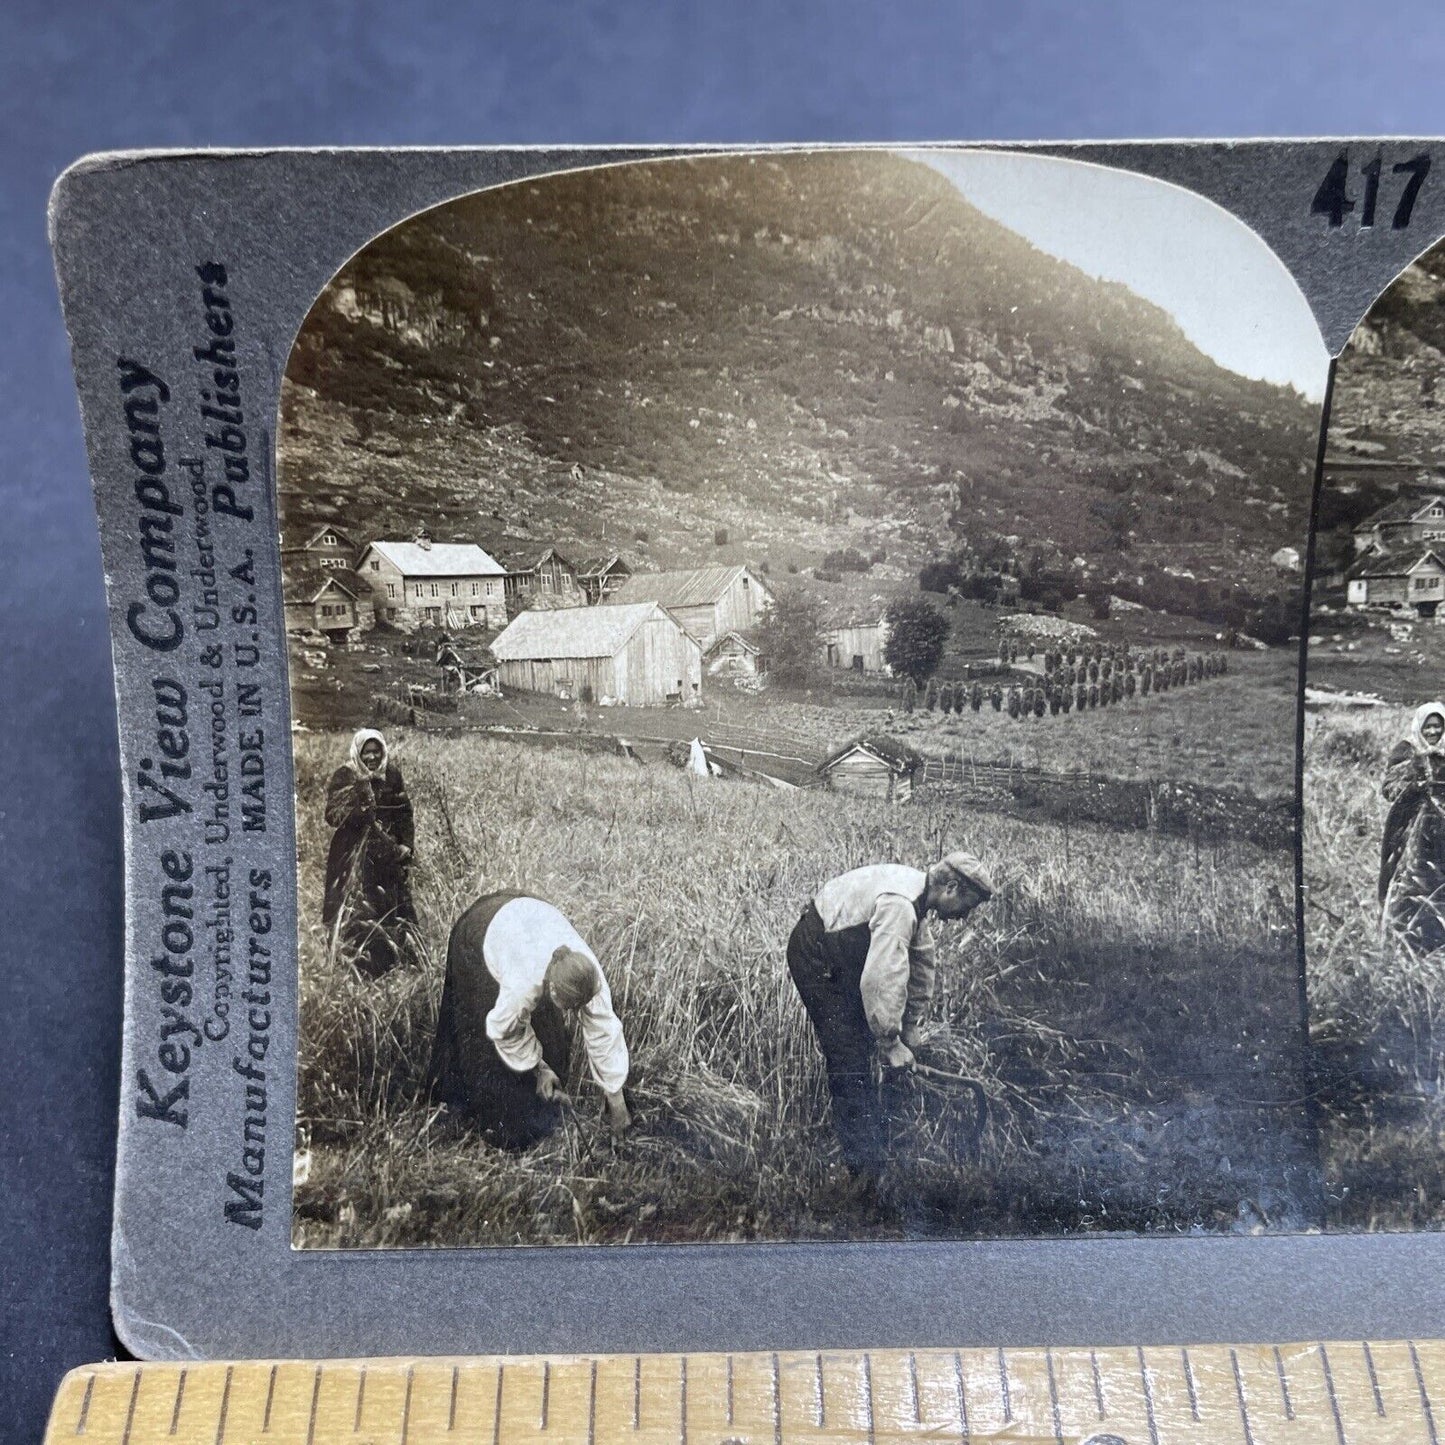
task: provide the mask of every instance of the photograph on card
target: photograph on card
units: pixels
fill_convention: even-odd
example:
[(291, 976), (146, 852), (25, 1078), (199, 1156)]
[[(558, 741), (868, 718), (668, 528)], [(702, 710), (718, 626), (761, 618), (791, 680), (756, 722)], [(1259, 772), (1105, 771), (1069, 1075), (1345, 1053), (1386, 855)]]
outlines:
[(1303, 574), (1327, 354), (1300, 290), (1256, 234), (1199, 196), (1131, 174), (1031, 154), (841, 151), (622, 163), (479, 192), (410, 218), (356, 253), (315, 302), (287, 362), (277, 452), (297, 806), (300, 1008), (293, 1242), (318, 1248), (1289, 1231), (1322, 1221), (1295, 931), (1295, 753)]
[(1305, 928), (1309, 1001), (1329, 1224), (1349, 1230), (1440, 1228), (1445, 1170), (1440, 1087), (1445, 1041), (1445, 457), (1445, 300), (1445, 247), (1436, 247), (1401, 274), (1361, 321), (1336, 367), (1318, 512), (1306, 670), (1303, 816)]

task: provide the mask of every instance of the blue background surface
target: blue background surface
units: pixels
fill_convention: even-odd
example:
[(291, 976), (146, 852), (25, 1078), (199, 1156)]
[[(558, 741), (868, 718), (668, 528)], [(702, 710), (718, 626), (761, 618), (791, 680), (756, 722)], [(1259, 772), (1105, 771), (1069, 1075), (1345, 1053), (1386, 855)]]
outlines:
[(1052, 3), (711, 3), (351, 4), (188, 6), (133, 0), (124, 7), (11, 0), (0, 33), (0, 785), (0, 1069), (0, 1431), (8, 1441), (38, 1440), (50, 1396), (65, 1368), (113, 1355), (107, 1310), (109, 1201), (119, 1047), (121, 922), (119, 791), (100, 562), (80, 431), (45, 235), (47, 190), (64, 165), (89, 150), (152, 146), (680, 141), (766, 141), (1444, 133), (1445, 20), (1437, 3)]

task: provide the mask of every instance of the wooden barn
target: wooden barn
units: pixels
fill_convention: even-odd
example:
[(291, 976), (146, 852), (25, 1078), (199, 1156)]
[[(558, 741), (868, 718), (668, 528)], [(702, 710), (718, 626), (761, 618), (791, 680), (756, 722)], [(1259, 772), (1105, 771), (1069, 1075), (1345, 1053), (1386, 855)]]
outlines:
[(356, 640), (356, 636), (376, 626), (371, 591), (364, 579), (349, 569), (332, 567), (316, 568), (297, 558), (283, 568), (285, 627), (288, 632), (318, 631), (336, 645)]
[(502, 559), (507, 567), (504, 586), (507, 599), (515, 604), (514, 608), (537, 605), (550, 606), (582, 606), (587, 599), (579, 579), (578, 568), (554, 547), (548, 547), (542, 554), (510, 555)]
[(613, 604), (657, 603), (668, 610), (705, 649), (717, 638), (729, 631), (746, 632), (754, 626), (773, 601), (771, 590), (747, 567), (740, 565), (633, 574), (607, 601)]
[(703, 653), (704, 666), (709, 677), (731, 678), (744, 677), (757, 677), (759, 670), (759, 648), (736, 631), (729, 630), (715, 638)]
[(701, 698), (702, 656), (700, 647), (663, 608), (652, 602), (633, 605), (524, 611), (491, 643), (503, 687), (554, 695), (589, 697), (598, 702), (608, 698), (631, 705), (685, 704)]
[(453, 630), (499, 626), (505, 621), (504, 568), (475, 543), (433, 543), (423, 535), (410, 542), (378, 541), (369, 544), (356, 567), (370, 587), (379, 619), (404, 628), (429, 624)]
[(922, 770), (923, 760), (920, 754), (900, 740), (885, 735), (873, 734), (852, 740), (828, 755), (818, 766), (819, 775), (830, 788), (840, 792), (894, 802), (906, 802), (911, 798), (915, 781)]
[(1383, 607), (1395, 611), (1410, 609), (1420, 618), (1434, 618), (1445, 598), (1445, 563), (1439, 553), (1427, 546), (1370, 558), (1350, 574), (1347, 586), (1347, 602), (1354, 607), (1370, 608)]
[(883, 656), (888, 636), (888, 628), (885, 612), (880, 609), (877, 613), (840, 611), (829, 617), (822, 635), (825, 664), (832, 669), (845, 669), (864, 674), (891, 675), (891, 669)]
[(326, 524), (315, 531), (300, 545), (284, 546), (282, 550), (283, 559), (287, 564), (299, 563), (318, 569), (342, 568), (351, 569), (356, 560), (359, 548), (349, 534), (333, 524)]

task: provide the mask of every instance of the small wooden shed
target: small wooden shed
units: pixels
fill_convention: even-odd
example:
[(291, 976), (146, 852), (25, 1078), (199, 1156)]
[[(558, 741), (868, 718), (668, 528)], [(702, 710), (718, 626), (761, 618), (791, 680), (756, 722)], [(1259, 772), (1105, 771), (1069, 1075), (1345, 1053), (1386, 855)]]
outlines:
[(704, 663), (709, 677), (734, 678), (742, 677), (755, 678), (758, 674), (759, 648), (735, 630), (729, 630), (715, 639), (704, 651)]
[(836, 791), (893, 802), (906, 802), (911, 798), (915, 781), (923, 766), (923, 757), (901, 740), (883, 734), (871, 734), (851, 740), (829, 754), (818, 766), (819, 775), (828, 786)]

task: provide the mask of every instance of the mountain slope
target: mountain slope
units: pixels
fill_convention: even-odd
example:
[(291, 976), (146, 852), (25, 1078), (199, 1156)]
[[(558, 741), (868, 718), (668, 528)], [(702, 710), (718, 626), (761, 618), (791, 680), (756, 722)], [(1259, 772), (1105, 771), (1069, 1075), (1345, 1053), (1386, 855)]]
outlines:
[(1168, 314), (1119, 285), (1089, 278), (979, 213), (933, 170), (885, 153), (836, 154), (673, 161), (577, 173), (491, 191), (440, 208), (381, 237), (351, 262), (317, 303), (288, 366), (280, 450), (282, 502), (288, 534), (333, 517), (367, 534), (428, 524), (437, 536), (468, 536), (498, 548), (558, 540), (582, 552), (619, 548), (646, 566), (738, 559), (806, 567), (840, 546), (888, 554), (876, 578), (902, 580), (932, 554), (1011, 536), (1015, 552), (1080, 556), (1107, 578), (1163, 551), (1182, 566), (1200, 549), (1216, 572), (1263, 571), (1270, 551), (1304, 541), (1317, 410), (1292, 392), (1225, 372), (1191, 345)]

